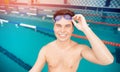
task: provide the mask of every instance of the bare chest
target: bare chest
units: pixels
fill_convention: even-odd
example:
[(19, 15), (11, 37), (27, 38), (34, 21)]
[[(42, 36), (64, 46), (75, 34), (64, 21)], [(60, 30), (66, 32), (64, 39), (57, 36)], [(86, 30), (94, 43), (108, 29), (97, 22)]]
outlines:
[(62, 66), (65, 67), (72, 67), (78, 64), (81, 58), (80, 53), (81, 52), (73, 50), (63, 51), (56, 51), (54, 50), (50, 52), (47, 54), (47, 61), (49, 66), (54, 67)]

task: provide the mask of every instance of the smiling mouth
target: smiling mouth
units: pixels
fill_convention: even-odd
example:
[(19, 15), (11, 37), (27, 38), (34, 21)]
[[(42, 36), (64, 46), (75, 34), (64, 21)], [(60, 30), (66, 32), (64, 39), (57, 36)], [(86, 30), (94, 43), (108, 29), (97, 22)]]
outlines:
[(68, 35), (66, 34), (60, 34), (58, 35), (62, 38), (64, 38)]

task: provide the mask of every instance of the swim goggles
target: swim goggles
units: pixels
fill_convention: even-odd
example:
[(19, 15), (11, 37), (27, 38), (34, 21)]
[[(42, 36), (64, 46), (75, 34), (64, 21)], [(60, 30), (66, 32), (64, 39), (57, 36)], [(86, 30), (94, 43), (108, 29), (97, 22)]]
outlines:
[(61, 20), (63, 16), (66, 20), (72, 20), (72, 16), (71, 16), (67, 14), (65, 15), (59, 15), (54, 18), (55, 22)]

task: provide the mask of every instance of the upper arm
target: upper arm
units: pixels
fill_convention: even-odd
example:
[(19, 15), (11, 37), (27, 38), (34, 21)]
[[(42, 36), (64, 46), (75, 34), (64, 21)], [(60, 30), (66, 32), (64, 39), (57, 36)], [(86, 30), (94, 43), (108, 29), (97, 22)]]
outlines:
[(38, 57), (34, 65), (30, 71), (28, 72), (40, 72), (42, 69), (46, 61), (46, 57), (45, 56), (46, 52), (45, 48), (42, 48), (39, 53)]
[(102, 64), (96, 57), (94, 53), (90, 47), (89, 49), (89, 47), (84, 45), (82, 51), (82, 57), (91, 62), (98, 64)]

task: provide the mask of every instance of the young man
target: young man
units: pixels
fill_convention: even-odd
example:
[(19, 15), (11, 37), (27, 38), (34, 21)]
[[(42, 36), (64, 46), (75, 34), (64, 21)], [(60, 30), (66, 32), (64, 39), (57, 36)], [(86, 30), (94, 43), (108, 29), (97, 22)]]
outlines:
[[(75, 14), (71, 11), (66, 9), (64, 9), (57, 11), (54, 15), (54, 20), (55, 22), (54, 27), (54, 31), (55, 35), (57, 38), (56, 40), (48, 44), (41, 49), (37, 60), (35, 64), (31, 70), (28, 72), (40, 72), (42, 69), (45, 63), (48, 63), (49, 72), (76, 72), (80, 61), (83, 58), (87, 59), (87, 60), (97, 64), (103, 65), (107, 65), (112, 63), (114, 59), (113, 57), (107, 48), (104, 44), (94, 33), (89, 27), (83, 15), (79, 14), (73, 15)], [(83, 32), (85, 34), (89, 41), (92, 47), (93, 48), (89, 48), (89, 47), (85, 45), (79, 44), (75, 42), (70, 39), (73, 31), (73, 26), (75, 26), (78, 30)], [(76, 24), (75, 20), (79, 22)]]

